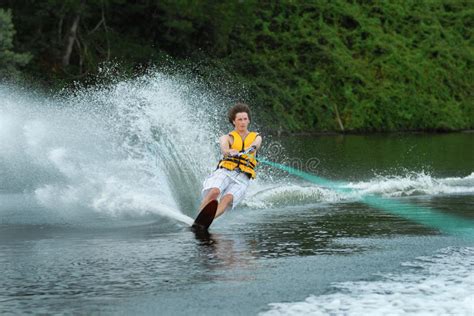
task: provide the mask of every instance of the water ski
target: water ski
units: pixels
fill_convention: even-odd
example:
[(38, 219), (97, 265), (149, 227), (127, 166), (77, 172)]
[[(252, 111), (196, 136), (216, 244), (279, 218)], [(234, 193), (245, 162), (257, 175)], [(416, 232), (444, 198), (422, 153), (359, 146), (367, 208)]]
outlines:
[(214, 219), (217, 210), (218, 204), (217, 200), (212, 200), (207, 204), (199, 214), (195, 220), (195, 221), (191, 227), (195, 230), (203, 230), (207, 231), (207, 230), (211, 224)]

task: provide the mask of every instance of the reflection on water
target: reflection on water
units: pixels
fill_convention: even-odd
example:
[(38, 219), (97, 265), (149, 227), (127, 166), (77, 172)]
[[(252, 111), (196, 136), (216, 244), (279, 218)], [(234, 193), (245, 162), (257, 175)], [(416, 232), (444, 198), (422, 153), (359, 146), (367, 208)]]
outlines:
[(199, 232), (196, 236), (199, 253), (199, 258), (203, 271), (207, 271), (208, 280), (228, 280), (243, 281), (253, 279), (251, 272), (256, 268), (256, 258), (248, 245), (242, 242), (235, 236), (230, 237), (220, 234), (214, 234), (203, 232)]
[(323, 209), (313, 208), (303, 211), (293, 212), (289, 210), (283, 213), (269, 214), (265, 222), (258, 222), (245, 225), (241, 228), (245, 233), (247, 244), (254, 246), (253, 255), (267, 257), (300, 256), (323, 254), (350, 254), (366, 250), (366, 246), (348, 243), (344, 241), (353, 238), (362, 238), (385, 237), (396, 235), (431, 235), (438, 234), (437, 231), (415, 223), (371, 209), (364, 204), (354, 203), (347, 203), (343, 205), (328, 205)]
[(258, 213), (251, 209), (244, 209), (231, 213), (211, 227), (211, 233), (195, 234), (186, 227), (172, 229), (167, 225), (167, 232), (160, 231), (160, 225), (152, 224), (124, 228), (90, 229), (66, 226), (12, 225), (0, 226), (0, 285), (0, 312), (36, 311), (40, 306), (45, 313), (64, 310), (63, 302), (66, 298), (75, 302), (67, 308), (72, 312), (80, 312), (85, 303), (96, 311), (104, 311), (100, 302), (118, 300), (131, 296), (152, 295), (172, 291), (192, 290), (200, 285), (231, 281), (250, 282), (255, 280), (268, 259), (302, 256), (332, 255), (336, 257), (360, 254), (373, 249), (374, 245), (358, 242), (361, 238), (381, 238), (399, 236), (433, 236), (440, 232), (412, 222), (384, 213), (360, 203), (337, 203), (301, 208), (288, 207), (262, 210)]
[[(206, 283), (232, 279), (241, 281), (252, 278), (247, 272), (254, 269), (254, 258), (244, 243), (234, 236), (228, 237), (217, 234), (195, 237), (193, 233), (187, 230), (168, 234), (161, 234), (153, 231), (150, 226), (134, 227), (125, 232), (119, 231), (97, 232), (69, 233), (67, 227), (44, 228), (31, 226), (30, 231), (36, 238), (28, 240), (13, 233), (9, 241), (0, 243), (0, 266), (2, 270), (0, 277), (0, 306), (0, 311), (10, 311), (17, 310), (21, 304), (23, 311), (34, 310), (38, 305), (47, 306), (65, 297), (89, 301), (99, 298), (110, 300), (147, 293), (152, 294), (162, 291), (177, 290), (191, 287), (197, 283)], [(4, 238), (7, 233), (4, 229), (0, 229)], [(16, 227), (21, 231), (29, 227)], [(36, 235), (32, 230), (39, 230)]]
[(295, 136), (283, 137), (279, 140), (290, 157), (298, 157), (303, 161), (307, 161), (312, 158), (317, 158), (320, 162), (316, 170), (310, 170), (321, 176), (335, 180), (350, 181), (358, 181), (371, 178), (375, 175), (392, 175), (396, 174), (403, 175), (408, 171), (426, 171), (437, 177), (467, 176), (473, 172), (472, 162), (474, 158), (473, 133), (427, 134), (408, 134), (347, 135), (341, 136)]

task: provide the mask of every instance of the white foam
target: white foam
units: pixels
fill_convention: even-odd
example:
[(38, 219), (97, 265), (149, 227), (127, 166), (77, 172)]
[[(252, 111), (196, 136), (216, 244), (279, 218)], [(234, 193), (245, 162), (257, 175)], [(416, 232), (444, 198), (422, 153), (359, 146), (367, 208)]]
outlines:
[(421, 257), (414, 261), (403, 265), (408, 268), (409, 272), (399, 273), (381, 276), (378, 281), (371, 281), (349, 282), (334, 284), (334, 289), (337, 293), (308, 297), (304, 302), (286, 303), (270, 303), (271, 309), (260, 315), (474, 315), (474, 248), (470, 247), (459, 248), (449, 247), (432, 256), (428, 257)]
[(424, 172), (418, 173), (408, 173), (403, 176), (392, 176), (376, 177), (368, 181), (354, 182), (340, 185), (341, 190), (329, 189), (312, 184), (286, 183), (281, 183), (277, 186), (275, 185), (257, 181), (250, 186), (248, 192), (242, 204), (252, 208), (259, 208), (276, 207), (288, 205), (304, 205), (318, 203), (335, 203), (349, 201), (357, 201), (368, 195), (376, 195), (390, 197), (395, 197), (419, 195), (457, 194), (474, 193), (474, 173), (464, 177), (435, 178)]
[(262, 183), (249, 188), (249, 192), (242, 204), (252, 208), (261, 208), (276, 207), (288, 205), (301, 205), (325, 202), (334, 203), (349, 199), (349, 196), (328, 189), (313, 185), (306, 185), (306, 186), (288, 183), (282, 184), (278, 186), (265, 184)]
[(403, 176), (382, 176), (366, 181), (347, 184), (345, 187), (359, 191), (362, 195), (374, 194), (392, 197), (419, 195), (457, 194), (462, 193), (474, 193), (474, 172), (465, 177), (435, 178), (424, 172), (418, 173), (409, 173)]

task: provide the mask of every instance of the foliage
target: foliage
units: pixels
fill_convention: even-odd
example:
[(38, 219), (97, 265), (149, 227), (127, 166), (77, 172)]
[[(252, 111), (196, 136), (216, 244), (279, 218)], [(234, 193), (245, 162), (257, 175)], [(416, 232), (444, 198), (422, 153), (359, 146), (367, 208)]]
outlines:
[(334, 130), (338, 128), (335, 111), (338, 107), (344, 127), (349, 130), (372, 130), (381, 131), (427, 129), (446, 130), (460, 128), (472, 128), (474, 122), (472, 93), (474, 74), (472, 66), (474, 55), (472, 40), (473, 7), (468, 3), (455, 2), (446, 5), (433, 1), (428, 2), (416, 1), (377, 3), (370, 1), (351, 2), (347, 1), (291, 3), (269, 3), (259, 8), (258, 17), (252, 37), (247, 38), (248, 48), (230, 56), (234, 61), (230, 64), (240, 65), (240, 72), (253, 86), (258, 102), (272, 108), (281, 118), (280, 124), (286, 125), (292, 130)]
[(0, 9), (0, 80), (18, 80), (20, 76), (18, 68), (20, 66), (26, 65), (30, 61), (30, 56), (27, 54), (22, 54), (16, 53), (12, 51), (13, 47), (13, 39), (15, 32), (11, 17), (11, 11), (7, 10)]
[[(207, 1), (179, 0), (175, 1), (75, 0), (13, 1), (5, 1), (13, 11), (18, 34), (15, 45), (19, 50), (29, 52), (35, 57), (28, 67), (28, 72), (51, 85), (65, 84), (74, 80), (84, 80), (95, 73), (102, 62), (116, 61), (132, 74), (144, 66), (166, 64), (169, 57), (215, 83), (223, 82), (221, 77), (243, 84), (251, 94), (251, 101), (270, 128), (288, 131), (334, 131), (343, 128), (347, 131), (443, 130), (474, 128), (474, 103), (472, 94), (474, 78), (473, 53), (474, 6), (471, 1), (415, 0), (397, 1), (345, 0), (319, 1)], [(71, 33), (76, 18), (80, 20), (76, 33)], [(70, 58), (66, 58), (68, 44), (73, 43)]]

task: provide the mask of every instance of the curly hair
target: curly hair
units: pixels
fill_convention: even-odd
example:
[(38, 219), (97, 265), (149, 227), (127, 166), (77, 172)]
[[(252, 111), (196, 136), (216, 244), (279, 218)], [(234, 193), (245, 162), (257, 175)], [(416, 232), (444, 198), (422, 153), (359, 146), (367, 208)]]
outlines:
[(233, 121), (235, 120), (237, 113), (241, 113), (243, 112), (247, 113), (250, 122), (251, 120), (251, 118), (250, 109), (248, 105), (244, 103), (239, 103), (241, 102), (237, 103), (233, 106), (233, 107), (229, 109), (228, 116), (229, 121), (233, 126)]

